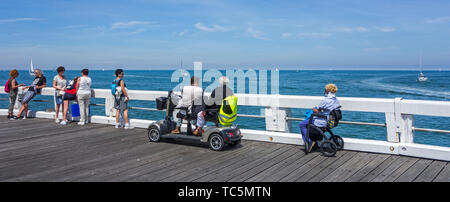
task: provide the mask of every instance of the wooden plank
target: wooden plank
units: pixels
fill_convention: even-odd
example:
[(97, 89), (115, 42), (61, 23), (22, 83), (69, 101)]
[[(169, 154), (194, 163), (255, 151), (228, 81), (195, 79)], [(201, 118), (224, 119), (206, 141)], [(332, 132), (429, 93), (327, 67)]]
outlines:
[(265, 143), (254, 141), (245, 141), (245, 140), (240, 143), (246, 145), (236, 148), (232, 148), (234, 149), (221, 158), (217, 158), (211, 161), (205, 160), (207, 161), (202, 161), (195, 165), (193, 168), (186, 171), (175, 174), (162, 180), (164, 182), (187, 182), (212, 172), (220, 168), (221, 164), (223, 166), (224, 162), (230, 162), (234, 159), (239, 158), (240, 154), (247, 153), (255, 149), (255, 147), (263, 147)]
[(317, 165), (312, 169), (305, 173), (304, 173), (296, 179), (294, 180), (297, 182), (306, 182), (326, 168), (331, 164), (344, 156), (348, 152), (344, 150), (345, 151), (341, 151), (337, 152), (335, 158), (327, 158), (319, 164)]
[(313, 159), (307, 162), (295, 170), (290, 173), (279, 181), (288, 182), (293, 182), (300, 177), (316, 167), (316, 166), (328, 158), (322, 155), (318, 155)]
[(349, 160), (355, 155), (359, 152), (348, 151), (344, 156), (331, 164), (316, 175), (307, 181), (315, 182), (319, 182), (331, 173), (333, 172), (343, 164)]
[(394, 181), (399, 182), (411, 182), (415, 179), (416, 179), (418, 175), (422, 173), (433, 161), (434, 160), (426, 159), (419, 159), (418, 161), (407, 170), (399, 177)]
[(400, 157), (396, 155), (391, 155), (393, 156), (390, 156), (378, 166), (368, 174), (359, 181), (362, 182), (369, 182), (376, 178), (379, 175), (394, 162)]
[(432, 182), (437, 176), (447, 163), (448, 162), (442, 161), (433, 161), (418, 177), (413, 181), (416, 182)]
[(92, 149), (79, 149), (83, 152), (76, 152), (72, 155), (70, 154), (71, 152), (62, 154), (58, 156), (58, 160), (50, 162), (48, 166), (40, 170), (43, 170), (36, 174), (32, 175), (32, 180), (43, 181), (52, 181), (57, 180), (60, 178), (73, 176), (75, 174), (81, 171), (83, 167), (76, 166), (84, 162), (89, 161), (93, 161), (93, 159), (102, 159), (114, 154), (129, 150), (135, 147), (140, 141), (133, 138), (123, 138), (122, 141), (112, 141), (106, 144), (92, 145)]
[[(126, 149), (135, 144), (126, 142), (127, 139), (122, 137), (113, 137), (107, 141), (101, 138), (95, 142), (101, 144), (85, 145), (78, 145), (78, 148), (55, 154), (51, 154), (52, 156), (29, 155), (33, 158), (33, 160), (19, 161), (23, 163), (13, 165), (14, 170), (8, 172), (9, 177), (15, 177), (22, 176), (26, 174), (34, 174), (57, 167), (75, 162), (79, 159), (86, 159), (93, 158), (99, 156), (101, 157), (110, 152), (122, 148)], [(11, 170), (10, 166), (4, 169)], [(125, 141), (117, 141), (122, 139)]]
[(298, 159), (293, 163), (279, 170), (271, 175), (264, 178), (263, 179), (264, 181), (275, 182), (282, 181), (283, 178), (288, 175), (295, 170), (308, 162), (314, 159), (321, 154), (317, 152), (315, 152), (307, 155), (305, 155)]
[(251, 169), (265, 162), (266, 161), (271, 160), (275, 157), (289, 150), (293, 145), (285, 145), (280, 147), (280, 148), (269, 153), (258, 157), (246, 162), (246, 161), (239, 162), (239, 164), (235, 164), (229, 167), (229, 172), (226, 172), (220, 175), (214, 176), (216, 177), (212, 180), (209, 181), (216, 182), (222, 182), (227, 181), (231, 179), (236, 176), (246, 172)]
[(396, 171), (401, 168), (404, 164), (411, 166), (413, 164), (410, 164), (413, 159), (409, 157), (407, 157), (401, 156), (390, 165), (381, 173), (372, 180), (372, 182), (381, 182), (386, 180), (390, 180), (392, 179), (391, 175), (393, 175), (395, 176), (400, 174), (397, 172)]
[(389, 157), (389, 155), (381, 154), (377, 154), (375, 158), (357, 172), (352, 175), (352, 176), (345, 180), (347, 182), (357, 182), (364, 178), (366, 176), (371, 172), (374, 170), (383, 162)]
[[(230, 151), (224, 151), (218, 152), (212, 151), (208, 151), (208, 153), (206, 157), (202, 156), (197, 159), (193, 159), (188, 161), (183, 161), (182, 163), (174, 165), (164, 170), (162, 170), (155, 172), (150, 173), (139, 177), (138, 181), (153, 181), (151, 182), (163, 181), (164, 179), (183, 172), (186, 172), (195, 168), (201, 165), (210, 161), (220, 160), (220, 161), (224, 162), (223, 156), (224, 157), (225, 157), (229, 155)], [(236, 152), (240, 152), (242, 151), (238, 151), (234, 150)]]
[(439, 174), (433, 181), (436, 182), (450, 182), (450, 163), (447, 163), (445, 167), (443, 168)]
[(353, 174), (357, 172), (366, 165), (372, 160), (376, 157), (376, 154), (370, 153), (359, 153), (354, 157), (340, 167), (325, 178), (321, 181), (326, 182), (342, 182), (344, 181), (353, 175)]
[(229, 179), (228, 182), (243, 182), (254, 176), (275, 165), (280, 164), (280, 162), (290, 157), (298, 154), (299, 153), (305, 153), (301, 151), (300, 151), (298, 146), (295, 146), (282, 153), (279, 155), (275, 156), (275, 157), (262, 162), (261, 164), (257, 165), (256, 165), (249, 170), (233, 177), (233, 178)]
[[(292, 155), (289, 157), (269, 168), (259, 173), (254, 176), (249, 178), (247, 181), (252, 182), (268, 182), (264, 179), (266, 178), (277, 173), (280, 170), (292, 164), (296, 161), (304, 156), (306, 156), (305, 155), (304, 151), (299, 150), (293, 155)], [(293, 148), (296, 149), (298, 148)]]
[(383, 180), (385, 182), (393, 182), (398, 178), (404, 173), (413, 165), (420, 159), (416, 158), (412, 158), (408, 157), (408, 158), (402, 165)]
[(241, 168), (255, 161), (256, 161), (266, 155), (274, 154), (278, 151), (284, 151), (288, 148), (280, 144), (268, 144), (267, 146), (258, 148), (254, 152), (245, 155), (232, 163), (226, 162), (225, 161), (223, 165), (219, 165), (220, 169), (203, 176), (194, 180), (194, 182), (204, 182), (217, 181), (221, 180), (224, 181), (232, 177), (229, 176), (236, 173), (242, 172), (248, 169), (247, 167)]

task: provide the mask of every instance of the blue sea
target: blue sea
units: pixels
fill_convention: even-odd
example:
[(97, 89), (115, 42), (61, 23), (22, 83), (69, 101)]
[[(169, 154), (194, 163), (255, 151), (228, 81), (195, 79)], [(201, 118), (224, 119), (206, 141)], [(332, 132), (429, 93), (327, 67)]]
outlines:
[[(323, 96), (323, 88), (328, 83), (335, 83), (339, 89), (337, 96), (346, 97), (389, 98), (401, 97), (405, 99), (450, 101), (450, 71), (427, 71), (423, 73), (428, 77), (430, 81), (421, 83), (416, 81), (418, 72), (412, 71), (337, 71), (311, 71), (279, 70), (279, 93), (285, 95), (296, 95)], [(172, 89), (180, 83), (171, 81), (173, 70), (130, 70), (125, 72), (125, 81), (129, 90), (148, 90), (167, 91)], [(347, 125), (342, 124), (333, 130), (339, 135), (346, 137), (379, 140), (386, 140), (386, 129), (382, 127)], [(450, 117), (435, 117), (414, 115), (414, 127), (450, 130)], [(427, 144), (443, 146), (450, 146), (450, 134), (419, 132), (415, 132), (415, 143)], [(379, 123), (385, 123), (385, 113), (359, 112), (344, 111), (343, 120)], [(89, 74), (93, 81), (92, 88), (109, 89), (111, 82), (114, 78), (114, 71), (110, 70), (103, 71), (99, 70), (92, 70)], [(239, 117), (236, 122), (241, 128), (265, 130), (265, 119)], [(134, 118), (154, 120), (163, 119), (165, 113), (154, 111), (130, 110), (129, 117)], [(237, 113), (260, 115), (261, 107), (248, 107), (242, 106)], [(131, 100), (128, 106), (134, 106), (154, 108), (156, 103), (149, 101), (135, 101)], [(48, 108), (53, 108), (53, 103), (31, 103), (31, 110), (44, 110)], [(19, 82), (29, 85), (32, 79), (26, 71), (20, 71)], [(52, 85), (52, 80), (57, 71), (44, 71), (48, 84)], [(104, 107), (92, 106), (91, 110), (94, 115), (104, 115)], [(292, 109), (292, 116), (303, 118), (305, 109)], [(2, 71), (0, 75), (0, 81), (3, 86), (9, 77), (8, 71)], [(66, 77), (72, 78), (80, 74), (80, 71), (66, 71)], [(4, 109), (8, 108), (8, 101), (3, 99), (0, 103), (0, 108)], [(299, 133), (298, 121), (292, 123), (294, 133)], [(103, 99), (93, 99), (92, 103), (104, 103)], [(47, 96), (38, 96), (34, 99), (53, 99)], [(203, 88), (208, 86), (213, 82), (203, 82)], [(268, 83), (270, 83), (270, 71), (268, 71)], [(8, 98), (3, 93), (0, 98)], [(270, 93), (270, 85), (268, 88)]]

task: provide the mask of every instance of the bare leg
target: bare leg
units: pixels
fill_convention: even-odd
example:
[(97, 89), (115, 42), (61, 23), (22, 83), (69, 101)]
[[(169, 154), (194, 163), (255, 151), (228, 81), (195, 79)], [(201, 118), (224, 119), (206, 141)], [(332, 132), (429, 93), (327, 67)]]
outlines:
[(62, 104), (56, 104), (56, 110), (55, 115), (55, 119), (58, 119), (60, 106)]
[(124, 109), (123, 113), (125, 124), (129, 124), (128, 115), (128, 109)]
[(17, 115), (17, 117), (20, 117), (23, 112), (25, 108), (26, 104), (23, 103)]
[(119, 124), (119, 122), (120, 110), (117, 109), (116, 112), (116, 124)]
[(63, 103), (63, 120), (66, 121), (67, 119), (67, 114), (69, 102), (69, 100), (64, 100)]

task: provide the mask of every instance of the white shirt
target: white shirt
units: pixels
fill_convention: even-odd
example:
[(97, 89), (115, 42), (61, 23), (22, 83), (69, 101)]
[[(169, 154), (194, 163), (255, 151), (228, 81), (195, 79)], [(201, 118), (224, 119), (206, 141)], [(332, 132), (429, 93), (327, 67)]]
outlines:
[(86, 76), (82, 76), (81, 78), (80, 76), (80, 81), (78, 85), (78, 89), (77, 94), (90, 94), (91, 92), (91, 78)]
[(194, 104), (201, 105), (201, 104), (203, 97), (203, 89), (197, 86), (185, 86), (184, 88), (183, 86), (182, 95), (181, 106), (191, 106), (193, 101), (194, 101)]

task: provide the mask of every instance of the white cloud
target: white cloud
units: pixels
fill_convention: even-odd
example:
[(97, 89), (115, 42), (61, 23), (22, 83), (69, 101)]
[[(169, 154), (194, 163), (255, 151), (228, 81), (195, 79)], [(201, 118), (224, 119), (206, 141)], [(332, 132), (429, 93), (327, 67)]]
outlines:
[(444, 16), (446, 17), (442, 17), (431, 19), (425, 20), (425, 23), (443, 23), (450, 22), (450, 16)]
[(117, 29), (128, 28), (133, 27), (139, 25), (145, 25), (152, 24), (152, 22), (144, 21), (130, 21), (128, 22), (116, 22), (112, 24), (111, 25), (111, 29)]
[(251, 37), (261, 40), (272, 40), (270, 39), (265, 36), (266, 34), (264, 32), (257, 30), (254, 29), (250, 27), (247, 30), (247, 31), (250, 35)]
[(392, 32), (396, 31), (396, 28), (392, 27), (376, 27), (377, 30), (381, 32)]
[(213, 32), (224, 31), (228, 31), (231, 29), (218, 25), (214, 24), (214, 25), (211, 26), (213, 27), (208, 27), (204, 25), (199, 22), (194, 25), (197, 29), (208, 32)]
[(353, 32), (368, 32), (369, 30), (367, 28), (360, 26), (356, 27), (340, 27), (335, 29), (335, 31), (340, 32), (352, 33)]
[(282, 34), (282, 38), (288, 38), (292, 36), (292, 34), (288, 32), (286, 32)]
[(0, 20), (0, 23), (11, 23), (23, 21), (37, 21), (42, 19), (34, 18), (15, 18), (13, 19), (6, 19)]
[(89, 26), (86, 24), (81, 24), (79, 25), (71, 25), (63, 27), (61, 28), (64, 29), (71, 29), (84, 28)]
[(329, 33), (300, 33), (296, 35), (296, 37), (301, 38), (325, 38), (331, 36), (331, 34)]

